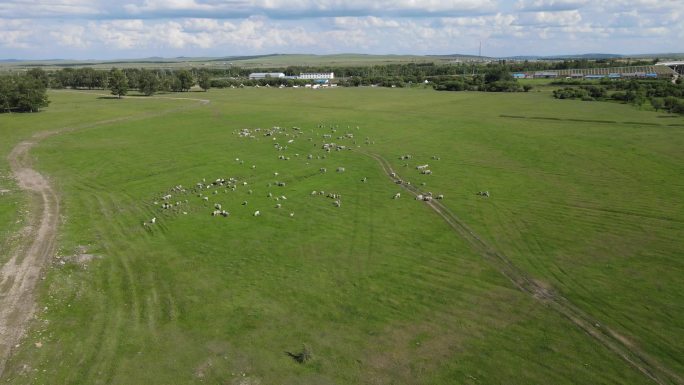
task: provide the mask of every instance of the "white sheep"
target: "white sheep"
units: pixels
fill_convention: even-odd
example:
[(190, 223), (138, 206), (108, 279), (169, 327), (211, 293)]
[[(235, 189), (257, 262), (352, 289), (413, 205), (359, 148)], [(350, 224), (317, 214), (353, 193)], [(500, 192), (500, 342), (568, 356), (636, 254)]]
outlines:
[(260, 211), (258, 210), (256, 211), (255, 211), (253, 215), (256, 217), (256, 216), (260, 216)]

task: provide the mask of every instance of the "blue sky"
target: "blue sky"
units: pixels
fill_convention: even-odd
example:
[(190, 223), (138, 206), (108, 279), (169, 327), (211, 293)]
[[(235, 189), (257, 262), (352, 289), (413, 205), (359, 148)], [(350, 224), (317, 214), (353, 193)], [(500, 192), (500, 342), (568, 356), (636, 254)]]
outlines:
[(594, 52), (626, 53), (684, 52), (684, 0), (379, 0), (375, 1), (345, 0), (0, 0), (0, 58), (44, 59), (49, 58), (98, 59), (191, 56), (223, 56), (280, 53), (303, 53), (448, 54), (453, 53), (476, 54), (481, 40), (484, 55), (496, 56), (573, 54)]

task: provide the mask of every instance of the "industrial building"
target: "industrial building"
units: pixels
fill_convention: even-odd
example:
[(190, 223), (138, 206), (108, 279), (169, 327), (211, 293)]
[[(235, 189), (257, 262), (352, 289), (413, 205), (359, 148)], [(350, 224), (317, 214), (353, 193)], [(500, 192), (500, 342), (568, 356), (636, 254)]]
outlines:
[(655, 66), (639, 66), (623, 67), (601, 68), (555, 70), (539, 71), (513, 74), (514, 78), (520, 79), (527, 78), (549, 78), (598, 79), (607, 78), (611, 79), (630, 78), (672, 78), (676, 73), (670, 66), (664, 65), (657, 65)]
[(276, 78), (285, 78), (285, 74), (283, 73), (252, 73), (249, 75), (249, 79), (257, 79)]
[(328, 73), (300, 73), (300, 75), (296, 78), (300, 79), (309, 80), (316, 80), (325, 79), (329, 80), (334, 79), (334, 75), (333, 71)]

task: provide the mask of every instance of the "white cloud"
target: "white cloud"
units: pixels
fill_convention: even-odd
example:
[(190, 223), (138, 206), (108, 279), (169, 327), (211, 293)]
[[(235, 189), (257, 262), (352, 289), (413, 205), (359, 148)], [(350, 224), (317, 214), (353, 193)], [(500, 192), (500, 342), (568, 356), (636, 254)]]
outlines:
[(151, 18), (182, 13), (198, 16), (231, 18), (249, 15), (267, 15), (273, 18), (295, 18), (342, 16), (375, 16), (392, 15), (407, 16), (449, 14), (467, 14), (488, 13), (495, 12), (496, 0), (379, 0), (375, 1), (355, 0), (233, 0), (226, 1), (200, 0), (143, 0), (142, 2), (128, 3), (122, 7), (125, 11), (137, 17), (143, 16)]
[(525, 12), (530, 11), (534, 12), (545, 11), (561, 11), (576, 10), (581, 8), (589, 3), (589, 0), (519, 0), (516, 4), (516, 9)]
[[(478, 41), (484, 41), (485, 54), (498, 55), (579, 53), (588, 51), (625, 52), (684, 51), (684, 9), (676, 6), (683, 0), (521, 0), (507, 7), (496, 7), (496, 0), (381, 0), (373, 2), (358, 0), (127, 0), (125, 4), (92, 0), (0, 0), (0, 57), (61, 57), (204, 56), (299, 52), (332, 53), (338, 52), (443, 54), (448, 53), (477, 53)], [(26, 2), (36, 7), (35, 17), (13, 15)]]
[(29, 18), (46, 17), (62, 17), (66, 16), (73, 17), (85, 17), (98, 15), (102, 13), (99, 1), (79, 0), (3, 0), (0, 4), (0, 17), (14, 18), (23, 17)]
[(579, 11), (574, 10), (572, 11), (550, 12), (544, 12), (524, 13), (519, 16), (516, 22), (516, 24), (524, 26), (570, 26), (579, 24), (582, 20), (582, 17)]

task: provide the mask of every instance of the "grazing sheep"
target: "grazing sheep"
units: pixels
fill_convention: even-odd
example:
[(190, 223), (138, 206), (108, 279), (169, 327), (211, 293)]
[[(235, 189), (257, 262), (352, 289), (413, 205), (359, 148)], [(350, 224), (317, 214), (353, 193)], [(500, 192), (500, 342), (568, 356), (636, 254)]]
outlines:
[(437, 195), (436, 199), (440, 200), (444, 199), (444, 195), (442, 194), (438, 194), (440, 195)]
[(416, 200), (423, 200), (423, 196), (424, 195), (420, 194), (416, 196)]
[(341, 201), (339, 200), (335, 200), (333, 203), (335, 207), (341, 207)]
[(288, 215), (291, 217), (294, 217), (294, 212), (292, 212)]
[(208, 201), (208, 197), (204, 196), (203, 199), (204, 201)]
[(215, 209), (220, 210), (221, 210), (222, 207), (221, 204), (217, 203), (214, 205)]
[(258, 210), (254, 212), (253, 216), (260, 216), (260, 211)]
[(391, 172), (390, 175), (390, 177), (394, 178), (398, 175), (394, 172)]
[(393, 198), (394, 199), (398, 199), (402, 196), (401, 195), (400, 193), (396, 193)]
[(424, 170), (428, 168), (430, 166), (427, 164), (423, 165), (420, 165), (416, 166), (416, 169), (419, 170)]
[(345, 172), (345, 168), (343, 167), (338, 167), (336, 171), (340, 173)]
[(278, 209), (282, 207), (280, 203), (279, 203), (277, 204), (276, 204), (275, 208), (279, 208)]
[(430, 170), (422, 170), (421, 174), (426, 175), (431, 175), (432, 173), (432, 171)]
[(364, 183), (367, 181), (367, 177), (365, 177), (360, 180)]
[(151, 224), (155, 224), (156, 222), (156, 217), (153, 217), (150, 222)]
[(320, 168), (320, 172), (322, 173), (326, 173), (327, 171), (327, 169), (325, 168)]

